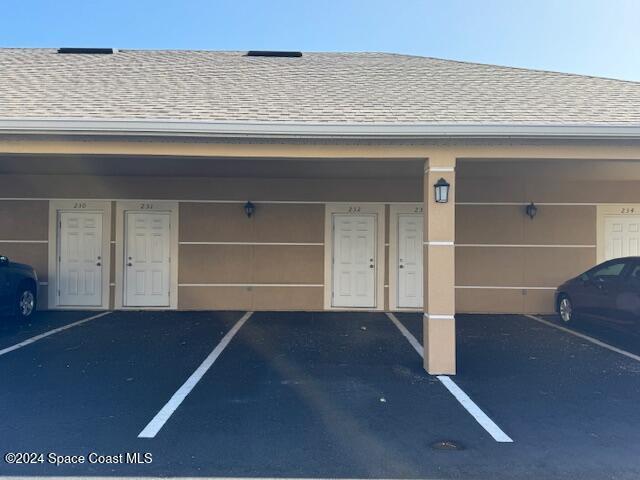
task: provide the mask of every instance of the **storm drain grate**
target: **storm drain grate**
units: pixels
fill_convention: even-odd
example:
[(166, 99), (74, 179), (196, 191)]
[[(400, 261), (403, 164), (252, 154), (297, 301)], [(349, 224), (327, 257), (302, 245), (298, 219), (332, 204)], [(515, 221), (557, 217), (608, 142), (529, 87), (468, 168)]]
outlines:
[(444, 440), (435, 442), (430, 445), (432, 449), (439, 450), (447, 450), (449, 451), (464, 450), (464, 447), (458, 442), (451, 440)]

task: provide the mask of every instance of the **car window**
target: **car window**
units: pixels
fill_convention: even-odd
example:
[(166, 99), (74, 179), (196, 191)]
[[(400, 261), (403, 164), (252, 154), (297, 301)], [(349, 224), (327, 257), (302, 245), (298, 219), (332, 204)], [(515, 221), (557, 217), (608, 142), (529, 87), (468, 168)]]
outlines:
[(640, 262), (632, 267), (632, 269), (630, 273), (630, 279), (636, 282), (640, 282)]
[(628, 262), (622, 261), (612, 262), (595, 268), (590, 272), (590, 276), (595, 279), (606, 279), (619, 277), (622, 273), (624, 269)]

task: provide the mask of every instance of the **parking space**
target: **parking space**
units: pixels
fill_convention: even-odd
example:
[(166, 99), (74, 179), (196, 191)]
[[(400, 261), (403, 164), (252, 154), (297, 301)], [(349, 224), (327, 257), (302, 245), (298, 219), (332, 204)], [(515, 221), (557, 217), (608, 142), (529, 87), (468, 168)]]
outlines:
[(78, 310), (74, 311), (36, 311), (28, 321), (19, 321), (13, 317), (9, 316), (0, 316), (0, 350), (4, 349), (33, 337), (70, 324), (93, 315), (93, 312), (81, 311)]
[[(90, 451), (105, 452), (138, 451), (137, 434), (161, 400), (168, 398), (226, 332), (239, 313), (115, 312), (93, 322), (68, 330), (6, 355), (0, 359), (3, 382), (10, 387), (0, 390), (2, 424), (7, 435), (2, 436), (2, 451), (55, 452), (72, 455)], [(44, 465), (34, 469), (39, 473), (109, 473), (109, 468), (57, 469)], [(26, 474), (30, 468), (11, 467), (2, 465), (12, 473)]]
[[(207, 466), (208, 470), (234, 476), (337, 477), (421, 477), (427, 472), (434, 473), (429, 444), (453, 437), (468, 445), (492, 440), (464, 411), (438, 382), (423, 373), (420, 360), (383, 314), (283, 314), (257, 313), (239, 333), (220, 360), (176, 413), (158, 439), (172, 444), (187, 430), (194, 438), (189, 451), (196, 456), (196, 464)], [(211, 456), (212, 432), (216, 438), (215, 447), (222, 455)]]
[(610, 322), (599, 321), (588, 317), (582, 317), (576, 320), (573, 324), (569, 325), (565, 324), (557, 315), (542, 315), (540, 318), (576, 332), (596, 338), (610, 345), (624, 350), (636, 355), (640, 355), (640, 331), (636, 325), (632, 323)]
[[(639, 478), (640, 433), (636, 427), (640, 422), (637, 400), (640, 390), (640, 363), (590, 342), (519, 315), (457, 315), (459, 373), (455, 380), (490, 416), (499, 418), (501, 424), (515, 439), (514, 449), (503, 460), (505, 467), (515, 475), (549, 478)], [(421, 333), (421, 315), (399, 314), (400, 318), (416, 335)]]
[[(497, 443), (437, 378), (425, 375), (420, 356), (384, 313), (254, 313), (221, 350), (219, 346), (246, 312), (116, 312), (62, 332), (0, 357), (4, 388), (0, 390), (1, 420), (5, 434), (0, 437), (0, 452), (54, 452), (65, 455), (96, 453), (150, 452), (154, 462), (144, 465), (0, 465), (0, 475), (92, 475), (416, 478), (638, 478), (640, 446), (638, 399), (640, 392), (640, 363), (521, 316), (459, 316), (459, 374), (453, 379), (489, 417), (514, 439), (514, 443)], [(151, 439), (137, 437), (215, 350), (219, 353)], [(421, 314), (397, 314), (402, 325), (421, 341)], [(454, 441), (461, 450), (439, 450), (431, 447), (439, 441)]]

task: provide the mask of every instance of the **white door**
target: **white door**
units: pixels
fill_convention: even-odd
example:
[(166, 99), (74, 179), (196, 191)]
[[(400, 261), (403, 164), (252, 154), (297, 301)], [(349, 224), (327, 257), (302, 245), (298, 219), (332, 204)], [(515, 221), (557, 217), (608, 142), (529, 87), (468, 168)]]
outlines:
[(398, 298), (397, 303), (399, 308), (422, 308), (423, 302), (423, 215), (409, 214), (398, 214), (398, 256), (397, 260), (398, 270)]
[(376, 273), (376, 215), (349, 215), (333, 214), (333, 221), (334, 232), (333, 241), (333, 283), (332, 288), (333, 298), (332, 305), (338, 307), (375, 307)]
[(58, 216), (58, 306), (102, 306), (102, 277), (103, 273), (102, 248), (102, 212), (60, 212)]
[(138, 307), (153, 306), (158, 307), (169, 306), (170, 274), (170, 213), (163, 213), (129, 212), (125, 213), (125, 247), (124, 251), (125, 291), (124, 305)]
[(620, 215), (616, 216), (605, 216), (605, 260), (622, 257), (640, 255), (640, 216), (636, 215)]

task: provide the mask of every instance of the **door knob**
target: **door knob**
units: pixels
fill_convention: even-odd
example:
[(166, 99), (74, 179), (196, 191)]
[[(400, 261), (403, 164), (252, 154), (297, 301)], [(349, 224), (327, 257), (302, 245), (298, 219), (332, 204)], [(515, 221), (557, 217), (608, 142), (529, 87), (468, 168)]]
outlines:
[(374, 268), (374, 265), (370, 265), (369, 268)]
[(134, 265), (130, 262), (128, 262), (127, 265), (128, 266), (130, 267)]
[(404, 265), (399, 265), (399, 268), (402, 269), (404, 268)]
[(96, 266), (101, 266), (101, 262), (98, 261), (96, 264)]

